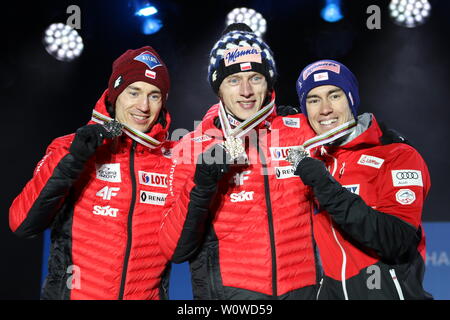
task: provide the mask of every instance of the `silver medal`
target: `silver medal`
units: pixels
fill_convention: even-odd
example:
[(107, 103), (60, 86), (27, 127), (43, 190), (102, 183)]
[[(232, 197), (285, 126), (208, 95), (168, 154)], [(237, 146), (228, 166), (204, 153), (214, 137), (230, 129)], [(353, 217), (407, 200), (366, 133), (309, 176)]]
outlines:
[(286, 160), (296, 169), (298, 165), (304, 158), (309, 156), (309, 153), (301, 146), (298, 147), (290, 149), (287, 157)]

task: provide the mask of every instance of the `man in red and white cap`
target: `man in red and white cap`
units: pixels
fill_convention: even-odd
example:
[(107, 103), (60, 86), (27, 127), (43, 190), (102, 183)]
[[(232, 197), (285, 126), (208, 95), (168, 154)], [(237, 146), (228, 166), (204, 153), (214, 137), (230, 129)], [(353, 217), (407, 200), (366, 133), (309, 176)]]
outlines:
[(171, 120), (166, 105), (170, 82), (167, 67), (153, 48), (145, 47), (135, 50), (128, 50), (114, 62), (108, 88), (101, 97), (94, 108), (91, 121), (73, 134), (57, 138), (50, 144), (44, 157), (38, 164), (32, 178), (13, 202), (9, 215), (11, 230), (20, 237), (31, 237), (50, 227), (52, 231), (48, 274), (42, 293), (42, 299), (158, 299), (167, 298), (166, 266), (168, 261), (160, 252), (157, 235), (159, 229), (161, 212), (167, 193), (167, 175), (171, 162), (167, 157), (170, 145), (166, 139)]

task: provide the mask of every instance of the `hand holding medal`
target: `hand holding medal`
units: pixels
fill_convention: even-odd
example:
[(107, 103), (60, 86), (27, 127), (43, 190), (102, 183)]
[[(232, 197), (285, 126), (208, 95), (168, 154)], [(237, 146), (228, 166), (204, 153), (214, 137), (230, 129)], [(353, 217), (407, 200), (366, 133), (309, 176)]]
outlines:
[(107, 135), (104, 137), (110, 139), (120, 136), (121, 134), (122, 136), (122, 129), (125, 127), (121, 123), (114, 119), (114, 120), (109, 121), (105, 121), (103, 124), (103, 126), (107, 132)]

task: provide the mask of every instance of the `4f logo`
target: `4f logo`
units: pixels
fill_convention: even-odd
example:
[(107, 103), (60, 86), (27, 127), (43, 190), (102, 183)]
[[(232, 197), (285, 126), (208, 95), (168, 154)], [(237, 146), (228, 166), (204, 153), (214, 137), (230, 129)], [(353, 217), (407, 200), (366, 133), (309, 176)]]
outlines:
[(117, 195), (120, 190), (120, 188), (116, 187), (110, 187), (106, 186), (95, 194), (105, 200), (111, 200), (112, 197)]
[(236, 186), (244, 185), (244, 181), (249, 179), (248, 175), (252, 172), (250, 171), (244, 171), (241, 173), (236, 173), (233, 177), (233, 181)]

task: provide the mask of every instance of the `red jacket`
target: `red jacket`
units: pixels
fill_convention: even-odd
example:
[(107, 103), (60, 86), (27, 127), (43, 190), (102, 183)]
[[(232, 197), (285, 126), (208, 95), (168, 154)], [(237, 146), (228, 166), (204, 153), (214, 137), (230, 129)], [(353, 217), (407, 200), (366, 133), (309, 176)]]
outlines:
[[(84, 167), (77, 168), (68, 150), (75, 134), (56, 138), (48, 148), (45, 156), (37, 165), (33, 177), (13, 202), (9, 215), (11, 229), (18, 235), (26, 237), (42, 232), (48, 227), (52, 228), (49, 270), (42, 296), (43, 299), (160, 299), (161, 279), (167, 263), (159, 248), (157, 237), (161, 214), (167, 192), (167, 175), (171, 162), (163, 153), (169, 146), (166, 142), (162, 147), (151, 149), (134, 141), (125, 134), (114, 140), (106, 141)], [(167, 113), (165, 129), (161, 124), (155, 124), (149, 135), (164, 142), (170, 122), (170, 117)], [(105, 105), (106, 91), (95, 106), (95, 110), (108, 117)]]
[[(307, 121), (303, 114), (277, 118), (274, 112), (256, 127), (258, 150), (255, 141), (247, 144), (246, 151), (250, 161), (249, 166), (235, 166), (221, 180), (208, 217), (199, 216), (195, 209), (196, 205), (191, 193), (195, 185), (194, 180), (197, 159), (199, 155), (214, 145), (223, 141), (223, 133), (217, 120), (218, 105), (214, 105), (209, 111), (197, 129), (184, 137), (173, 150), (173, 164), (169, 179), (170, 190), (160, 236), (161, 246), (167, 257), (179, 262), (190, 259), (193, 283), (194, 299), (264, 299), (282, 296), (286, 298), (310, 298), (315, 288), (317, 276), (311, 224), (311, 203), (306, 197), (306, 188), (293, 173), (292, 168), (285, 159), (289, 147), (296, 146), (316, 134), (306, 125)], [(307, 288), (312, 290), (302, 294), (298, 289)]]
[[(373, 115), (365, 114), (365, 119), (371, 119), (370, 125), (354, 138), (338, 147), (323, 147), (321, 156), (335, 179), (348, 190), (360, 196), (367, 206), (375, 210), (367, 213), (369, 215), (378, 215), (378, 220), (370, 220), (364, 208), (356, 213), (358, 204), (352, 203), (345, 216), (339, 226), (334, 216), (323, 210), (313, 216), (314, 233), (320, 253), (325, 277), (321, 294), (327, 299), (397, 299), (401, 298), (420, 299), (427, 295), (422, 287), (425, 253), (425, 239), (421, 225), (423, 203), (430, 187), (430, 178), (426, 164), (417, 151), (409, 145), (396, 143), (387, 145), (380, 145), (381, 131)], [(402, 233), (395, 234), (394, 222), (417, 232), (417, 243), (413, 243), (408, 252), (402, 249)], [(381, 271), (380, 288), (376, 286), (375, 269)], [(367, 283), (372, 283), (372, 287), (368, 287)], [(385, 214), (396, 217), (393, 219)]]

